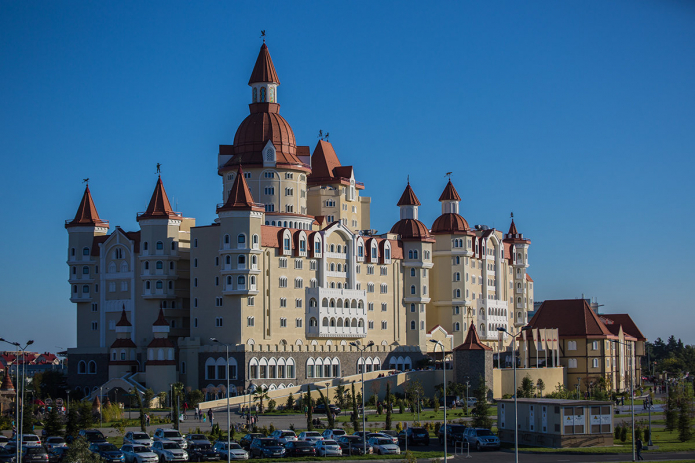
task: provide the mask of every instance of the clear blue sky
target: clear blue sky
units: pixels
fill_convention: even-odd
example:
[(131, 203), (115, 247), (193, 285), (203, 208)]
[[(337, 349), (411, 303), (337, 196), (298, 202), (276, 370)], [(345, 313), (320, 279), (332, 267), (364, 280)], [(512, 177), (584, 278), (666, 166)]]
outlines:
[(145, 209), (156, 180), (155, 163), (162, 162), (164, 186), (180, 211), (204, 224), (212, 222), (222, 185), (216, 171), (218, 144), (231, 144), (237, 126), (248, 113), (248, 79), (261, 44), (260, 29), (267, 30), (269, 47), (281, 81), (278, 98), (300, 144), (315, 147), (319, 129), (328, 131), (342, 163), (353, 164), (372, 201), (372, 227), (384, 233), (398, 220), (397, 201), (408, 177), (422, 204), (420, 217), (429, 227), (441, 210), (438, 201), (448, 170), (462, 198), (461, 213), (472, 224), (486, 224), (506, 231), (513, 210), (520, 230), (532, 239), (529, 274), (536, 280), (536, 299), (597, 297), (606, 312), (630, 312), (649, 339), (672, 334), (695, 343), (691, 272), (694, 190), (695, 88), (695, 4), (687, 1), (499, 2), (87, 2), (1, 1), (0, 6), (0, 190), (3, 200), (0, 336), (21, 340), (34, 338), (39, 351), (75, 345), (75, 310), (69, 299), (66, 220), (74, 215), (87, 176), (101, 217), (128, 230), (137, 229), (135, 214)]

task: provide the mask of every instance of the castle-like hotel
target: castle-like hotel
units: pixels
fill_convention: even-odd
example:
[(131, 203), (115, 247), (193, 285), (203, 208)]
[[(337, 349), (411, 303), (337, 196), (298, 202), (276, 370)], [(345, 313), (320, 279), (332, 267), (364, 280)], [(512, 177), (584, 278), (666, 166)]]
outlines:
[[(69, 349), (69, 384), (88, 393), (111, 378), (124, 377), (161, 391), (177, 380), (194, 389), (226, 384), (225, 353), (229, 348), (230, 394), (246, 390), (251, 383), (275, 389), (378, 369), (411, 369), (436, 346), (429, 339), (445, 340), (447, 352), (462, 343), (471, 324), (482, 340), (496, 351), (508, 348), (509, 339), (499, 339), (498, 326), (512, 330), (527, 324), (527, 312), (533, 309), (533, 280), (527, 275), (529, 240), (518, 232), (513, 220), (507, 234), (484, 226), (471, 227), (459, 212), (460, 197), (451, 181), (441, 187), (441, 214), (430, 227), (418, 220), (419, 199), (408, 183), (398, 203), (400, 217), (388, 233), (378, 235), (370, 229), (370, 198), (361, 195), (366, 185), (356, 180), (356, 168), (342, 165), (332, 145), (321, 139), (311, 154), (309, 146), (298, 146), (289, 123), (279, 114), (278, 89), (280, 81), (264, 42), (250, 78), (251, 95), (250, 114), (239, 125), (232, 144), (219, 146), (218, 173), (222, 178), (222, 202), (217, 207), (217, 218), (213, 224), (196, 226), (195, 220), (173, 211), (160, 177), (145, 212), (137, 214), (140, 230), (132, 232), (117, 227), (111, 232), (107, 221), (100, 219), (88, 186), (73, 220), (67, 220), (70, 296), (77, 308), (77, 347)], [(373, 341), (362, 359), (351, 341), (364, 346)]]

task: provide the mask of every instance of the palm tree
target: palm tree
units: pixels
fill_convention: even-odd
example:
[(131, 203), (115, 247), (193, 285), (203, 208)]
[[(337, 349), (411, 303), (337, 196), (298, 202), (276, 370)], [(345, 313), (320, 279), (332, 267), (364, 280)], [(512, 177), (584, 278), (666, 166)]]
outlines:
[(269, 396), (267, 393), (267, 388), (263, 386), (258, 386), (253, 393), (254, 397), (254, 403), (258, 401), (258, 409), (259, 413), (263, 414), (264, 407), (263, 400), (269, 400)]

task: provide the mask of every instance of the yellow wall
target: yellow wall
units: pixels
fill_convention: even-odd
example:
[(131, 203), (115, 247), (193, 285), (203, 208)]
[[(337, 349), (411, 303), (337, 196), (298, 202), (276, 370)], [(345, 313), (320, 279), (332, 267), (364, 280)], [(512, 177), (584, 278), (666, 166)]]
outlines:
[(554, 391), (558, 383), (565, 385), (566, 375), (565, 367), (558, 367), (556, 368), (537, 368), (517, 369), (516, 374), (517, 378), (516, 387), (514, 385), (514, 370), (509, 368), (503, 369), (493, 369), (493, 397), (496, 399), (501, 398), (506, 394), (513, 394), (519, 386), (520, 388), (523, 380), (528, 374), (535, 385), (539, 379), (542, 379), (545, 385), (544, 395)]

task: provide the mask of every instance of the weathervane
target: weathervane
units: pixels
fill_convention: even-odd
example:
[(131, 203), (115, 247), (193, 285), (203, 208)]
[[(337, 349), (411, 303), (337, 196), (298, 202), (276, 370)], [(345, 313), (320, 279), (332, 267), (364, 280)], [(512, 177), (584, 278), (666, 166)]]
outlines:
[(89, 178), (84, 178), (82, 182), (83, 184), (87, 184), (88, 186)]
[(453, 172), (449, 171), (451, 172), (448, 172), (444, 175), (449, 178), (450, 181), (450, 177)]
[(511, 214), (511, 218), (513, 221), (514, 216), (512, 211)]
[(261, 36), (259, 37), (263, 38), (263, 43), (265, 43), (266, 32), (265, 30), (261, 30)]
[(161, 163), (157, 163), (156, 166), (156, 173), (159, 174), (161, 173)]

